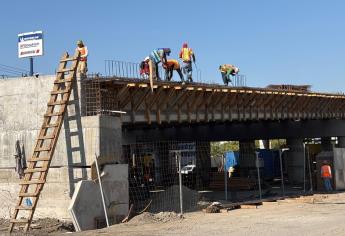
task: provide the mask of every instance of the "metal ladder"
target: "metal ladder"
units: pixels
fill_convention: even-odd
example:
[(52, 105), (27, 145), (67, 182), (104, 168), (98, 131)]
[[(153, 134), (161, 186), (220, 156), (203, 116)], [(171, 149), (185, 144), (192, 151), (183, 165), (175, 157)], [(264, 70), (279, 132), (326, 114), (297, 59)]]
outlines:
[[(79, 61), (80, 53), (77, 51), (73, 57), (69, 57), (68, 53), (64, 53), (60, 61), (53, 88), (50, 94), (50, 98), (47, 104), (47, 108), (39, 134), (37, 138), (32, 157), (28, 161), (29, 163), (27, 168), (24, 172), (24, 177), (20, 183), (21, 187), (20, 188), (19, 197), (13, 214), (10, 221), (9, 232), (13, 231), (15, 224), (24, 224), (24, 231), (28, 232), (37, 205), (40, 194), (44, 186), (50, 165), (58, 139), (62, 125), (64, 116), (67, 108), (73, 85), (73, 81), (75, 80)], [(31, 204), (24, 204), (24, 198), (31, 198)], [(70, 68), (66, 68), (68, 61), (72, 63)]]

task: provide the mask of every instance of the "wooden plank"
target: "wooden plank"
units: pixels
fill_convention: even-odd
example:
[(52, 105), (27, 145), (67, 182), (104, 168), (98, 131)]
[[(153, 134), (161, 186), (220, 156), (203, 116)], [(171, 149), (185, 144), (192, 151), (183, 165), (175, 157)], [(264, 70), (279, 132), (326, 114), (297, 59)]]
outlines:
[(37, 168), (33, 169), (26, 169), (25, 168), (24, 173), (32, 173), (43, 172), (47, 171), (47, 168)]

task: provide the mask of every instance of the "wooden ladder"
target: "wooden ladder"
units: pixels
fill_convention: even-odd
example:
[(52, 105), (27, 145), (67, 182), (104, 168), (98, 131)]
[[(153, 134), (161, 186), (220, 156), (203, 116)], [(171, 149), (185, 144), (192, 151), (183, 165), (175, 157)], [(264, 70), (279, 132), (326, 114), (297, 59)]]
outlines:
[[(47, 104), (47, 108), (39, 134), (37, 138), (32, 157), (27, 161), (29, 162), (28, 167), (24, 172), (24, 177), (20, 183), (21, 187), (20, 188), (19, 197), (13, 214), (10, 221), (9, 232), (13, 231), (15, 224), (19, 224), (24, 225), (24, 232), (28, 231), (37, 205), (40, 194), (46, 181), (46, 179), (50, 165), (58, 139), (62, 125), (65, 112), (67, 108), (73, 85), (76, 76), (80, 53), (76, 52), (74, 57), (69, 57), (68, 53), (65, 53), (60, 60), (59, 66), (53, 88), (50, 94), (50, 98)], [(25, 204), (23, 200), (27, 198), (31, 199), (31, 204)], [(69, 61), (72, 63), (70, 68), (66, 68)]]

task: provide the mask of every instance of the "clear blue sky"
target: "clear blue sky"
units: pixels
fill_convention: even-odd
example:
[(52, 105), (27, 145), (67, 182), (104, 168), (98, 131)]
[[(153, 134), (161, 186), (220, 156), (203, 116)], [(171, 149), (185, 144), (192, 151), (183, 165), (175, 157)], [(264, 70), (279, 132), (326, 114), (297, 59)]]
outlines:
[(89, 49), (89, 72), (97, 72), (104, 73), (104, 59), (111, 59), (138, 62), (153, 49), (159, 47), (170, 47), (172, 51), (171, 57), (176, 57), (183, 42), (188, 42), (195, 52), (198, 66), (202, 71), (203, 80), (222, 83), (218, 70), (219, 64), (230, 63), (238, 66), (248, 79), (247, 85), (261, 87), (270, 84), (312, 84), (313, 90), (334, 92), (345, 91), (344, 79), (345, 75), (345, 33), (344, 29), (345, 15), (345, 1), (339, 0), (326, 1), (316, 0), (272, 0), (184, 1), (180, 0), (168, 1), (80, 1), (28, 1), (8, 0), (1, 2), (2, 11), (0, 15), (1, 40), (0, 49), (1, 53), (0, 64), (14, 66), (28, 69), (28, 59), (17, 59), (17, 33), (41, 30), (45, 32), (45, 56), (35, 59), (35, 71), (46, 74), (52, 74), (57, 66), (58, 59), (64, 51), (73, 52), (76, 40), (83, 39)]

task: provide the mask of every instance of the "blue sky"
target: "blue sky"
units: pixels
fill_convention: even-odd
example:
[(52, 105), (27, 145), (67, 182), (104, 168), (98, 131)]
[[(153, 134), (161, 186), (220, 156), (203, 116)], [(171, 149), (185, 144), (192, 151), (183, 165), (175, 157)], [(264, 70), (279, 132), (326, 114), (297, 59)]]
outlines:
[(55, 71), (60, 56), (66, 50), (73, 53), (76, 40), (83, 39), (89, 49), (89, 72), (97, 72), (104, 73), (104, 59), (111, 59), (138, 62), (146, 56), (152, 49), (160, 47), (170, 47), (172, 51), (171, 57), (177, 58), (178, 52), (183, 42), (188, 42), (195, 52), (198, 68), (202, 70), (203, 80), (221, 83), (218, 66), (224, 63), (230, 63), (238, 66), (247, 77), (247, 85), (263, 87), (269, 84), (311, 84), (316, 91), (340, 92), (345, 90), (343, 81), (345, 76), (345, 33), (344, 29), (345, 15), (345, 2), (340, 0), (327, 1), (315, 0), (260, 0), (222, 1), (218, 0), (204, 1), (137, 1), (30, 1), (1, 1), (2, 12), (0, 16), (1, 40), (0, 49), (1, 53), (0, 64), (28, 69), (28, 59), (17, 59), (17, 33), (43, 30), (45, 39), (45, 55), (35, 59), (35, 71), (49, 75)]

